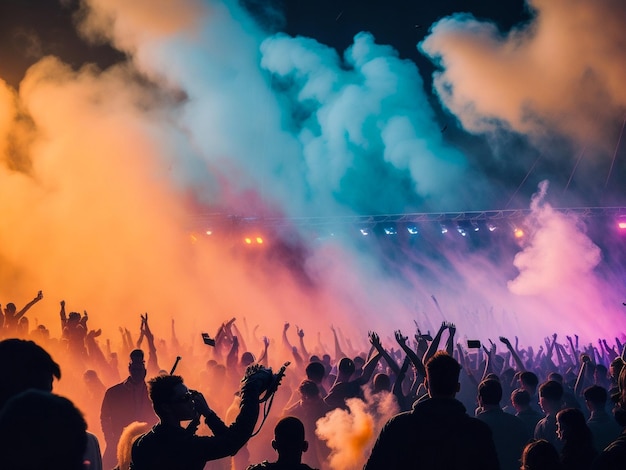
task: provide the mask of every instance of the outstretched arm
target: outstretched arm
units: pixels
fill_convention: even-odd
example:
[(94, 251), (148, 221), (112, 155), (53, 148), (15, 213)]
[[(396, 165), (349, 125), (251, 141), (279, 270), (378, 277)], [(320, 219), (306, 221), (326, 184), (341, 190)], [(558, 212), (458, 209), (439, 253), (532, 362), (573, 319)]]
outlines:
[(15, 317), (15, 320), (18, 320), (25, 315), (28, 310), (35, 304), (40, 301), (43, 297), (42, 291), (40, 290), (35, 298), (25, 305), (20, 311), (16, 313)]
[(65, 308), (65, 301), (61, 299), (60, 304), (60, 311), (61, 331), (63, 332), (67, 324), (67, 320)]
[(308, 360), (310, 356), (305, 346), (304, 341), (304, 333), (303, 329), (300, 329), (296, 324), (296, 331), (299, 338), (300, 349), (302, 357), (306, 360)]
[(330, 326), (331, 330), (333, 334), (334, 339), (335, 353), (335, 358), (340, 359), (338, 358), (347, 357), (345, 354), (341, 349), (338, 338), (337, 333), (333, 325)]
[(448, 326), (448, 324), (444, 321), (441, 325), (436, 335), (433, 340), (430, 344), (428, 349), (425, 354), (423, 361), (425, 363), (433, 356), (438, 349), (441, 340), (441, 336)]
[(389, 354), (382, 346), (379, 336), (374, 332), (369, 332), (368, 336), (371, 344), (376, 350), (385, 360), (391, 369), (396, 375), (400, 373), (400, 368), (397, 364)]
[(403, 336), (400, 330), (397, 330), (395, 333), (396, 340), (402, 349), (410, 360), (413, 365), (415, 369), (417, 374), (423, 378), (426, 373), (424, 366), (421, 360), (417, 355), (406, 343), (408, 337)]
[(511, 354), (511, 356), (516, 365), (519, 372), (525, 371), (526, 369), (523, 362), (520, 357), (517, 350), (513, 347), (508, 339), (504, 336), (500, 336), (499, 338), (501, 342), (505, 345)]
[(380, 353), (376, 353), (378, 354), (373, 355), (364, 366), (361, 376), (357, 379), (359, 384), (363, 385), (369, 382), (371, 378), (381, 357)]
[(142, 332), (146, 339), (148, 344), (148, 349), (149, 353), (148, 360), (148, 370), (152, 371), (152, 373), (156, 373), (161, 370), (158, 364), (157, 351), (154, 342), (154, 336), (150, 329), (148, 321), (148, 313), (146, 312), (142, 317)]

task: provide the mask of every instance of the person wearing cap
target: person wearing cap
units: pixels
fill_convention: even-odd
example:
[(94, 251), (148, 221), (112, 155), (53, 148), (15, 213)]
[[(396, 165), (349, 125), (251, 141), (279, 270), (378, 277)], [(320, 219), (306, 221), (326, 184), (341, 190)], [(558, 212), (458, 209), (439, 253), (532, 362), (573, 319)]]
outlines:
[(104, 468), (112, 468), (116, 465), (117, 459), (116, 454), (118, 442), (125, 426), (135, 421), (145, 422), (151, 425), (156, 423), (157, 419), (152, 407), (145, 381), (146, 373), (143, 350), (135, 349), (130, 353), (129, 372), (128, 378), (122, 382), (113, 386), (106, 390), (102, 404), (100, 418), (106, 446), (103, 458)]

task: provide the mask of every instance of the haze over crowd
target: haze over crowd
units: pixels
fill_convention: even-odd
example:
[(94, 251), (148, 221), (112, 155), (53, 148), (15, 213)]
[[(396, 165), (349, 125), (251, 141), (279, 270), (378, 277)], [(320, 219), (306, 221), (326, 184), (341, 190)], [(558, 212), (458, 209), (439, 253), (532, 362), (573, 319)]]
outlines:
[[(0, 231), (0, 278), (3, 302), (23, 303), (40, 289), (47, 293), (38, 322), (56, 322), (58, 299), (95, 313), (93, 327), (115, 332), (129, 314), (154, 313), (154, 328), (168, 331), (170, 318), (177, 317), (182, 336), (216, 328), (229, 315), (263, 318), (273, 330), (289, 320), (313, 332), (319, 320), (348, 328), (356, 317), (365, 328), (383, 329), (391, 316), (395, 326), (412, 325), (413, 320), (444, 316), (480, 339), (507, 333), (507, 325), (540, 340), (547, 330), (567, 334), (558, 318), (568, 317), (576, 330), (594, 340), (624, 329), (624, 271), (599, 269), (611, 254), (586, 234), (585, 221), (552, 209), (564, 203), (576, 206), (621, 204), (624, 153), (616, 146), (625, 114), (626, 96), (620, 82), (626, 62), (618, 50), (625, 38), (626, 7), (619, 1), (528, 1), (532, 19), (507, 31), (463, 13), (439, 20), (416, 47), (439, 67), (433, 78), (434, 90), (454, 132), (481, 137), (490, 145), (490, 161), (448, 139), (417, 66), (366, 31), (357, 34), (351, 47), (340, 53), (314, 39), (266, 31), (238, 1), (136, 2), (85, 0), (75, 26), (85, 40), (107, 42), (127, 57), (104, 70), (88, 64), (77, 69), (56, 56), (44, 56), (29, 68), (17, 89), (0, 80), (0, 208), (5, 226)], [(412, 251), (393, 269), (381, 262), (379, 249), (363, 250), (348, 237), (311, 237), (308, 229), (292, 226), (286, 235), (266, 228), (267, 252), (281, 255), (250, 255), (231, 246), (233, 239), (190, 224), (190, 215), (205, 212), (260, 217), (322, 217), (495, 209), (508, 207), (531, 208), (526, 239), (504, 266), (484, 253), (464, 249), (463, 240), (441, 243), (438, 261)], [(522, 192), (515, 191), (522, 181), (503, 178), (509, 169), (529, 171), (535, 157), (542, 161)], [(527, 152), (516, 155), (514, 142), (523, 141)]]

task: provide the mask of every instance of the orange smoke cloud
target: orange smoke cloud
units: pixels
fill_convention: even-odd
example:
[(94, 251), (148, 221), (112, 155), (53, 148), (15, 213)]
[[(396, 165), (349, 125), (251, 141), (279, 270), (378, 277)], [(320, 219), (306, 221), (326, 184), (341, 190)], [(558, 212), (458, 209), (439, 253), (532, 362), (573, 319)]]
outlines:
[(328, 463), (333, 470), (351, 470), (363, 467), (381, 428), (388, 419), (399, 411), (394, 398), (391, 394), (374, 395), (367, 394), (367, 403), (359, 399), (350, 399), (346, 401), (349, 411), (338, 409), (331, 411), (317, 422), (316, 434), (326, 442), (331, 451)]
[(626, 13), (623, 2), (613, 0), (590, 2), (582, 0), (533, 0), (528, 2), (535, 16), (529, 24), (523, 24), (503, 35), (494, 24), (479, 21), (467, 15), (456, 15), (442, 20), (433, 27), (432, 32), (421, 45), (422, 50), (440, 64), (443, 70), (435, 75), (435, 86), (443, 102), (460, 120), (465, 128), (473, 133), (492, 131), (498, 122), (520, 133), (543, 137), (548, 129), (556, 129), (578, 142), (592, 143), (607, 151), (612, 150), (615, 140), (615, 127), (621, 123), (626, 105), (626, 91), (622, 85), (626, 69), (622, 47), (625, 37), (623, 25)]

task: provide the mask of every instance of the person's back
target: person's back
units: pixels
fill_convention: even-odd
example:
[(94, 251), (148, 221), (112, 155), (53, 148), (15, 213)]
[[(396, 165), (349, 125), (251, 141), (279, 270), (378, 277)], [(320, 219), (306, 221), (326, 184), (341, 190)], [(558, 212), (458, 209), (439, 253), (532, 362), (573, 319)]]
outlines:
[(484, 423), (468, 415), (462, 403), (454, 398), (460, 387), (458, 382), (460, 367), (457, 361), (443, 351), (438, 351), (426, 364), (427, 377), (426, 382), (430, 398), (415, 403), (412, 411), (399, 414), (390, 419), (382, 429), (374, 446), (365, 468), (369, 470), (380, 469), (434, 469), (467, 470), (476, 469), (486, 470), (499, 468), (496, 451), (489, 427)]
[(613, 410), (613, 414), (616, 421), (623, 430), (619, 437), (601, 451), (594, 461), (592, 466), (592, 470), (623, 470), (626, 466), (626, 368), (622, 368), (618, 380), (618, 388), (612, 397), (615, 403), (615, 407)]
[(86, 423), (82, 415), (69, 399), (44, 391), (30, 389), (9, 399), (0, 412), (0, 468), (5, 469), (36, 470), (45, 469), (82, 470), (85, 452), (87, 445)]
[(117, 446), (124, 427), (135, 421), (144, 422), (154, 424), (157, 420), (152, 408), (152, 405), (148, 396), (148, 390), (144, 380), (147, 372), (145, 367), (143, 351), (137, 349), (131, 352), (129, 367), (129, 376), (126, 380), (107, 389), (102, 402), (100, 418), (102, 430), (105, 438), (106, 446), (103, 461), (106, 469), (114, 466), (117, 460), (116, 456)]
[(562, 407), (562, 400), (563, 388), (561, 384), (555, 381), (547, 381), (540, 386), (539, 390), (540, 400), (540, 404), (546, 416), (539, 421), (535, 429), (534, 434), (534, 439), (544, 439), (551, 443), (560, 452), (563, 446), (562, 442), (557, 438), (556, 429), (556, 414)]
[(331, 409), (320, 396), (318, 387), (312, 380), (303, 380), (298, 388), (301, 398), (296, 404), (290, 407), (285, 410), (285, 415), (294, 416), (302, 421), (305, 429), (305, 433), (308, 437), (309, 443), (308, 458), (313, 465), (318, 466), (327, 458), (330, 452), (325, 442), (318, 437), (315, 433), (317, 420), (323, 417)]
[(545, 416), (534, 409), (530, 405), (531, 400), (530, 395), (526, 390), (516, 389), (511, 393), (511, 401), (516, 412), (514, 415), (524, 422), (530, 436), (534, 436), (534, 431), (538, 422)]
[(517, 417), (504, 412), (500, 407), (500, 402), (502, 395), (502, 387), (498, 381), (493, 379), (480, 382), (478, 392), (478, 400), (482, 410), (476, 417), (486, 423), (491, 430), (499, 461), (502, 470), (519, 470), (519, 459), (524, 448), (530, 439), (531, 435), (525, 424)]
[(585, 402), (590, 414), (587, 424), (592, 433), (594, 442), (594, 447), (599, 451), (604, 449), (620, 435), (622, 429), (611, 414), (606, 411), (606, 402), (608, 398), (608, 393), (607, 389), (598, 385), (593, 385), (584, 390), (583, 394)]

